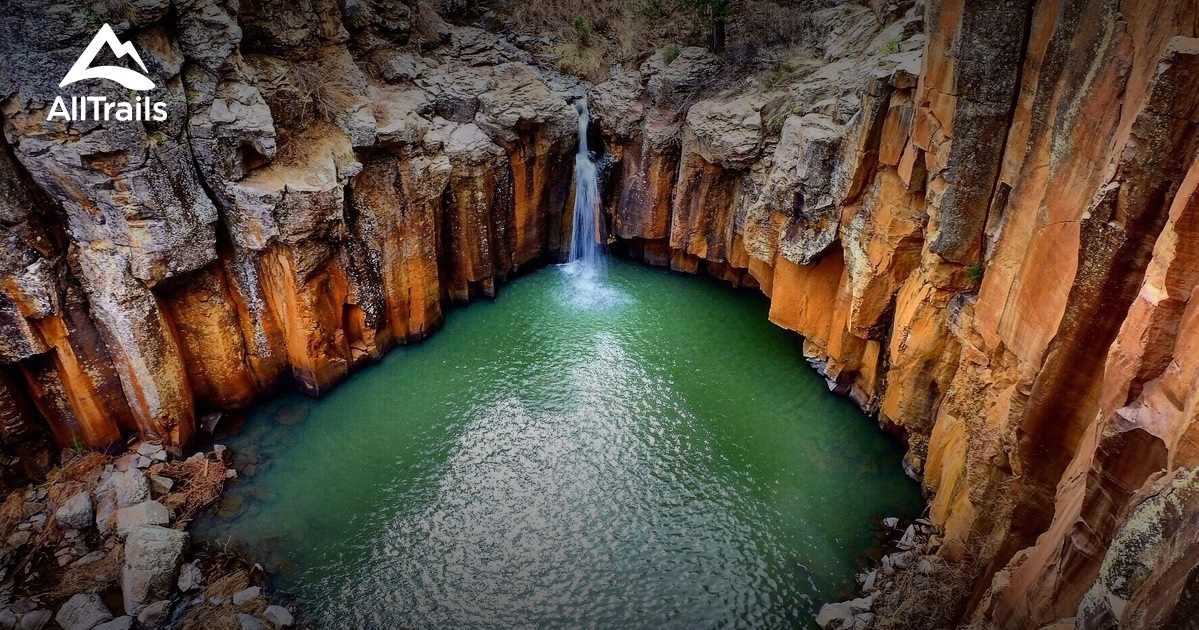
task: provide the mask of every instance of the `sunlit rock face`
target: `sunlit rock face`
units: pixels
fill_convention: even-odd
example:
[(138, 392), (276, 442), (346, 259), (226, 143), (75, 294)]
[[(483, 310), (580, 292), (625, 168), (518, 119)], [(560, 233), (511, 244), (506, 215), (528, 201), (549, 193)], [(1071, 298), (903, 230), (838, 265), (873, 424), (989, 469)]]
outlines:
[[(14, 384), (13, 420), (46, 427), (59, 444), (108, 445), (129, 432), (178, 444), (190, 443), (198, 413), (239, 408), (286, 381), (319, 394), (393, 345), (423, 338), (440, 325), (443, 302), (494, 294), (496, 283), (523, 267), (561, 252), (576, 115), (569, 101), (582, 92), (562, 76), (548, 83), (524, 53), (494, 34), (434, 23), (441, 44), (422, 58), (400, 57), (394, 46), (408, 35), (408, 7), (339, 6), (330, 2), (292, 4), (197, 2), (173, 7), (78, 4), (6, 6), (6, 54), (18, 62), (4, 78), (5, 239), (2, 355)], [(46, 122), (60, 76), (104, 21), (140, 51), (157, 86), (149, 98), (167, 102), (167, 121), (142, 125)]]
[[(420, 52), (406, 46), (417, 8), (397, 3), (163, 1), (131, 3), (21, 2), (0, 7), (0, 106), (5, 134), (0, 157), (0, 433), (8, 458), (44, 442), (106, 446), (131, 433), (186, 446), (205, 412), (236, 409), (287, 383), (319, 395), (396, 344), (420, 340), (438, 328), (447, 305), (494, 294), (502, 281), (531, 266), (564, 258), (569, 241), (577, 99), (586, 96), (610, 164), (601, 188), (613, 249), (652, 264), (713, 275), (771, 296), (770, 320), (805, 337), (804, 352), (831, 383), (909, 441), (908, 469), (926, 484), (945, 559), (969, 567), (962, 619), (1013, 627), (1035, 627), (1074, 617), (1131, 624), (1172, 615), (1155, 593), (1190, 585), (1191, 548), (1138, 542), (1162, 561), (1134, 585), (1111, 581), (1146, 518), (1174, 528), (1194, 512), (1147, 509), (1147, 493), (1199, 466), (1194, 430), (1195, 317), (1189, 300), (1199, 283), (1195, 248), (1199, 55), (1194, 7), (1177, 1), (972, 3), (944, 0), (879, 7), (840, 5), (812, 12), (795, 81), (720, 91), (721, 58), (696, 47), (655, 54), (593, 86), (544, 70), (505, 36), (423, 15)], [(140, 51), (168, 119), (140, 124), (46, 121), (55, 95), (124, 95), (99, 83), (56, 86), (102, 22)], [(36, 475), (38, 457), (18, 457)]]

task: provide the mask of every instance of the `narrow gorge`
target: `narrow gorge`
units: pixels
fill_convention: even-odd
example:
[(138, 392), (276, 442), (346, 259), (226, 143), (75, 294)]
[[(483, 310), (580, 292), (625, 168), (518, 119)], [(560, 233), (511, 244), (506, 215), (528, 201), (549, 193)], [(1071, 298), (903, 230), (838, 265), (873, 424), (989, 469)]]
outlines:
[[(479, 351), (511, 330), (462, 325), (480, 339), (429, 339), (451, 318), (501, 310), (525, 326), (504, 298), (546, 284), (579, 250), (579, 183), (594, 177), (597, 238), (581, 241), (613, 255), (614, 287), (636, 294), (640, 309), (658, 300), (681, 320), (737, 310), (732, 292), (671, 306), (678, 274), (701, 275), (765, 296), (764, 318), (800, 339), (793, 351), (904, 447), (900, 470), (919, 482), (927, 509), (904, 535), (901, 567), (888, 555), (802, 609), (827, 628), (1199, 628), (1199, 394), (1199, 225), (1199, 6), (1183, 0), (743, 0), (726, 4), (729, 46), (712, 53), (679, 2), (619, 2), (619, 15), (654, 25), (646, 32), (577, 15), (567, 36), (526, 27), (533, 2), (351, 0), (12, 0), (0, 4), (0, 239), (0, 487), (65, 519), (61, 503), (82, 487), (88, 514), (101, 510), (96, 478), (72, 477), (71, 463), (124, 452), (156, 462), (145, 496), (172, 497), (171, 478), (254, 485), (225, 469), (212, 437), (245, 418), (242, 443), (293, 388), (333, 406), (397, 364), (435, 345)], [(759, 352), (697, 357), (712, 396), (738, 401), (748, 371), (786, 409), (806, 378)], [(0, 508), (2, 609), (37, 567), (24, 552), (35, 510), (12, 517)], [(119, 40), (95, 62), (142, 69), (155, 87), (141, 92), (110, 80), (63, 80), (104, 24)], [(123, 609), (129, 618), (184, 585), (180, 571), (131, 600), (127, 567), (148, 571), (126, 550)], [(825, 455), (867, 467), (886, 460), (885, 449), (849, 429), (841, 452), (830, 439)], [(140, 99), (164, 105), (165, 117), (123, 118), (100, 106)], [(838, 524), (864, 553), (873, 505)], [(368, 422), (347, 444), (406, 435)], [(201, 499), (188, 494), (169, 517), (182, 529)], [(313, 434), (345, 414), (313, 411), (302, 431)], [(103, 476), (125, 510), (119, 460)], [(411, 372), (413, 401), (436, 383)], [(386, 390), (412, 405), (403, 377)], [(735, 339), (737, 317), (711, 324)], [(738, 619), (731, 626), (778, 627), (762, 619)], [(680, 622), (707, 628), (719, 615)], [(827, 486), (851, 503), (853, 487)], [(610, 627), (642, 623), (603, 616)], [(432, 628), (455, 625), (430, 613)], [(44, 607), (63, 605), (40, 589)]]

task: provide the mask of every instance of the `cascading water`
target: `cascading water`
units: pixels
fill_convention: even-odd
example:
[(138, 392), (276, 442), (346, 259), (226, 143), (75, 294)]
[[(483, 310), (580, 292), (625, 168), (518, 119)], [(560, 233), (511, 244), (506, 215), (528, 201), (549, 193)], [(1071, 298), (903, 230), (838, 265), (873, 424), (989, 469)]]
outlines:
[(604, 246), (605, 238), (599, 202), (597, 167), (589, 150), (587, 136), (589, 120), (589, 114), (586, 100), (581, 100), (578, 105), (579, 112), (578, 133), (578, 149), (575, 167), (575, 185), (576, 189), (573, 216), (571, 245), (569, 261), (573, 272), (592, 280), (598, 280), (602, 274), (604, 265)]
[(588, 146), (589, 113), (586, 101), (582, 100), (576, 105), (579, 111), (578, 128), (578, 149), (575, 167), (575, 199), (573, 213), (571, 247), (567, 264), (562, 267), (569, 280), (570, 292), (565, 298), (577, 307), (588, 310), (603, 309), (621, 303), (621, 294), (605, 282), (605, 251), (606, 237), (598, 187), (599, 169)]

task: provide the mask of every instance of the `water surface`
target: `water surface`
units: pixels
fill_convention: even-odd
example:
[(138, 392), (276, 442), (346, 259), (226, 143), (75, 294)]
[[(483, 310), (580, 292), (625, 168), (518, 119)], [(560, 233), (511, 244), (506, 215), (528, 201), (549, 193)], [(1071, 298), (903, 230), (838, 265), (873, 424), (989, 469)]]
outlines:
[(274, 586), (297, 593), (321, 628), (808, 628), (821, 602), (842, 598), (873, 539), (873, 520), (882, 515), (912, 514), (921, 506), (916, 487), (900, 473), (901, 450), (847, 400), (833, 395), (802, 359), (799, 339), (769, 324), (762, 296), (703, 280), (618, 262), (610, 264), (599, 293), (554, 266), (504, 286), (498, 301), (453, 311), (444, 330), (422, 344), (396, 350), (319, 401), (291, 395), (256, 407), (239, 433), (226, 439), (246, 472), (233, 487), (224, 518), (210, 515), (196, 525), (199, 538), (243, 545), (274, 574)]

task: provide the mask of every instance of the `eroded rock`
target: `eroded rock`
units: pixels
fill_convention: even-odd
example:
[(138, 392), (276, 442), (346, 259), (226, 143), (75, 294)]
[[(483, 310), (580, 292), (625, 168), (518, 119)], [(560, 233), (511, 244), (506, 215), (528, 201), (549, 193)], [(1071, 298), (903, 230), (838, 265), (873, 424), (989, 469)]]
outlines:
[(186, 532), (155, 526), (138, 526), (131, 531), (125, 543), (125, 563), (122, 575), (122, 592), (126, 612), (137, 613), (150, 603), (163, 599), (170, 594), (171, 588), (175, 585), (189, 537)]

